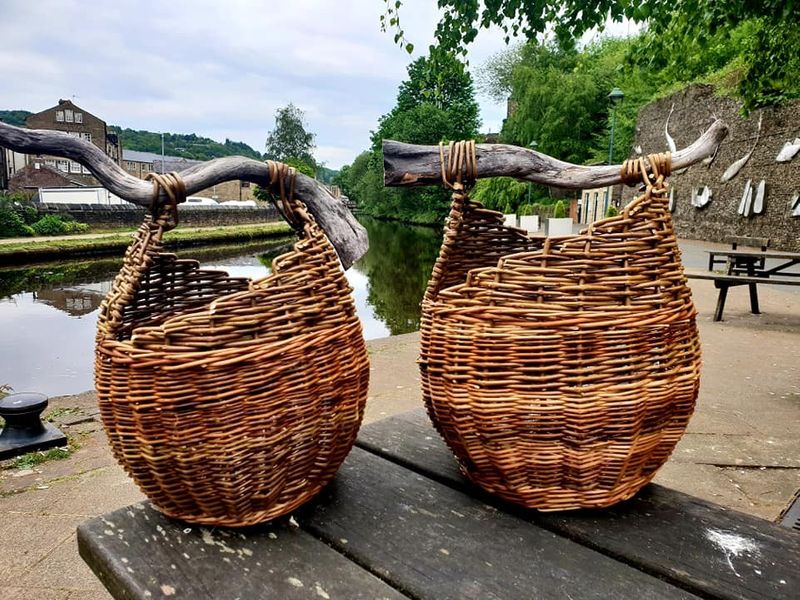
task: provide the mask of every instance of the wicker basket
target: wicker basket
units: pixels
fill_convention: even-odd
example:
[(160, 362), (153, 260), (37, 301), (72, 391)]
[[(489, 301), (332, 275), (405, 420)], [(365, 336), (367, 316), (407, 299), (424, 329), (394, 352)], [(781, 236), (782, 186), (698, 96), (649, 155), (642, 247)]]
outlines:
[[(288, 197), (289, 219), (301, 227), (299, 239), (292, 251), (275, 259), (271, 276), (256, 280), (229, 277), (226, 273), (200, 269), (197, 262), (162, 252), (161, 238), (176, 208), (165, 207), (158, 218), (147, 218), (128, 249), (121, 270), (101, 308), (97, 334), (95, 379), (102, 418), (114, 455), (154, 505), (166, 515), (199, 524), (234, 526), (252, 525), (285, 514), (313, 497), (334, 475), (351, 448), (363, 415), (368, 385), (368, 358), (350, 290), (334, 248), (301, 204)], [(272, 164), (273, 176), (283, 181), (287, 171), (282, 165)], [(158, 183), (170, 190), (162, 175)]]
[(700, 357), (695, 311), (683, 271), (669, 211), (664, 174), (669, 168), (669, 154), (648, 157), (653, 173), (647, 175), (644, 160), (629, 165), (628, 175), (645, 179), (646, 190), (617, 216), (594, 223), (579, 235), (556, 239), (530, 238), (520, 230), (502, 226), (502, 215), (469, 200), (461, 181), (461, 166), (451, 176), (457, 179), (443, 245), (423, 302), (421, 369), (424, 401), (432, 421), (458, 459), (461, 469), (473, 482), (504, 499), (533, 509), (556, 510), (607, 506), (633, 496), (665, 462), (687, 426), (698, 393)]

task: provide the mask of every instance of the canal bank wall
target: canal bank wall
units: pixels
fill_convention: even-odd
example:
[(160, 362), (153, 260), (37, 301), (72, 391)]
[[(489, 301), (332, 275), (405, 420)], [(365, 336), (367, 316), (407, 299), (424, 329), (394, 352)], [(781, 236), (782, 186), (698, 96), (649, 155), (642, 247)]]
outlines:
[[(53, 215), (70, 218), (75, 221), (88, 224), (94, 228), (123, 228), (138, 227), (144, 219), (145, 209), (137, 206), (129, 205), (92, 205), (88, 204), (72, 205), (42, 203), (36, 206), (40, 216)], [(275, 207), (271, 205), (262, 207), (220, 207), (179, 205), (179, 216), (181, 224), (190, 227), (208, 227), (264, 223), (280, 221), (281, 217)]]

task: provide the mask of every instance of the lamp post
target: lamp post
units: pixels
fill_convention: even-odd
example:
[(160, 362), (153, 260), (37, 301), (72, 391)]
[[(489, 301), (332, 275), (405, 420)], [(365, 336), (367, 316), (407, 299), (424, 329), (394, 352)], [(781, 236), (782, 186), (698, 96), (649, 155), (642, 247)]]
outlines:
[[(607, 97), (611, 105), (611, 122), (608, 164), (613, 164), (614, 136), (615, 126), (615, 119), (616, 107), (618, 103), (621, 103), (624, 98), (624, 93), (618, 87), (614, 87), (608, 95)], [(605, 204), (603, 214), (605, 215), (610, 202), (609, 191), (607, 187), (605, 195)]]
[[(531, 183), (529, 180), (528, 184), (527, 195), (527, 204), (530, 205), (531, 201)], [(528, 147), (533, 150), (534, 150), (538, 147), (538, 143), (534, 140), (533, 140), (529, 143)]]

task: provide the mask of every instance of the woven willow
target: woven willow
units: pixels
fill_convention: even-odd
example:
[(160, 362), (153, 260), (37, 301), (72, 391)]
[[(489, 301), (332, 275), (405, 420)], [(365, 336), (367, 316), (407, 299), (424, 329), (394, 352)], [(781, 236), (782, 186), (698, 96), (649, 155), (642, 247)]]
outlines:
[[(349, 287), (333, 247), (300, 202), (284, 196), (286, 219), (303, 227), (292, 251), (275, 259), (271, 276), (253, 281), (199, 268), (197, 261), (181, 259), (162, 251), (162, 233), (172, 225), (181, 185), (161, 178), (157, 183), (176, 197), (156, 218), (147, 218), (125, 254), (124, 264), (102, 306), (98, 325), (95, 376), (102, 418), (115, 457), (155, 505), (167, 515), (198, 524), (240, 526), (255, 524), (285, 514), (311, 498), (332, 478), (352, 446), (363, 415), (368, 385), (368, 362), (365, 345)], [(270, 164), (275, 184), (291, 176), (284, 165)]]
[(699, 384), (700, 351), (693, 304), (684, 274), (669, 211), (664, 175), (669, 173), (669, 155), (656, 155), (625, 166), (627, 179), (644, 179), (647, 189), (617, 216), (594, 223), (579, 235), (554, 239), (529, 238), (520, 230), (502, 226), (502, 214), (486, 210), (468, 199), (460, 163), (449, 174), (455, 191), (442, 248), (423, 303), (421, 369), (424, 401), (432, 421), (458, 459), (462, 471), (482, 488), (507, 500), (531, 508), (554, 510), (607, 506), (632, 496), (655, 475), (681, 437), (692, 414)]

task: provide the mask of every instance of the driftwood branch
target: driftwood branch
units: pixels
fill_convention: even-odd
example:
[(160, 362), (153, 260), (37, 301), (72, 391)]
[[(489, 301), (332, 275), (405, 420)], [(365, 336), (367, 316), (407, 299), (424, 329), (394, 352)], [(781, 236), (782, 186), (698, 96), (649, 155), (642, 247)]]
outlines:
[[(99, 148), (91, 143), (63, 132), (17, 128), (0, 122), (0, 145), (20, 153), (52, 155), (69, 159), (84, 165), (111, 192), (128, 202), (147, 207), (152, 204), (153, 184), (127, 174)], [(296, 196), (305, 203), (336, 249), (344, 268), (348, 268), (368, 250), (367, 233), (342, 202), (335, 199), (324, 186), (311, 177), (298, 173), (296, 181)], [(249, 181), (266, 188), (270, 187), (269, 171), (265, 163), (239, 156), (212, 160), (186, 169), (179, 173), (185, 183), (189, 195), (223, 182), (233, 180)]]
[[(501, 144), (477, 144), (476, 151), (478, 177), (507, 176), (539, 184), (570, 189), (589, 189), (622, 183), (620, 165), (600, 166), (581, 166), (561, 161), (542, 153), (516, 146)], [(417, 186), (442, 184), (440, 147), (408, 144), (385, 139), (383, 143), (384, 165), (384, 182), (386, 186)], [(728, 132), (728, 128), (722, 121), (716, 120), (707, 131), (690, 146), (672, 154), (672, 170), (676, 171), (696, 163), (713, 154)]]

